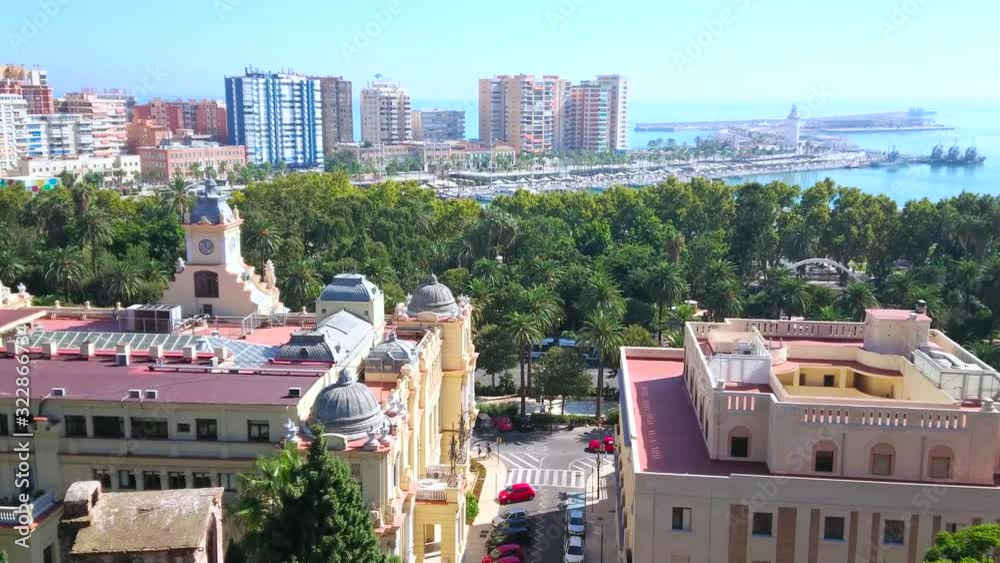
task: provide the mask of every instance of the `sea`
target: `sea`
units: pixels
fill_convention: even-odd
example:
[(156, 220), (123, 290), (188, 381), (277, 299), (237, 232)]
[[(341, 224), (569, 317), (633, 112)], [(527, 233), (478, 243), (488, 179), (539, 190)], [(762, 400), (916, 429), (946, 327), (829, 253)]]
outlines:
[[(937, 122), (954, 130), (895, 133), (853, 133), (842, 136), (864, 149), (886, 152), (896, 149), (902, 154), (928, 156), (935, 145), (968, 147), (974, 145), (986, 160), (983, 165), (972, 167), (949, 167), (918, 164), (887, 168), (863, 168), (753, 175), (725, 178), (731, 183), (782, 181), (807, 187), (828, 177), (840, 185), (856, 187), (868, 193), (889, 195), (901, 205), (910, 200), (925, 198), (935, 201), (956, 196), (964, 191), (982, 194), (1000, 195), (1000, 104), (961, 102), (937, 102), (917, 103), (905, 101), (899, 103), (827, 100), (812, 104), (808, 99), (798, 105), (800, 113), (806, 117), (907, 110), (913, 106), (937, 112)], [(633, 100), (631, 104), (629, 141), (632, 148), (644, 148), (654, 139), (673, 139), (678, 143), (694, 143), (696, 138), (711, 136), (709, 131), (688, 130), (673, 132), (636, 132), (633, 125), (638, 122), (665, 122), (752, 119), (781, 119), (789, 113), (792, 102), (656, 102)], [(415, 99), (412, 108), (464, 109), (466, 113), (466, 138), (478, 138), (478, 110), (475, 100), (454, 101)], [(360, 112), (355, 110), (355, 120), (359, 121)], [(360, 123), (355, 123), (356, 131), (360, 131)]]

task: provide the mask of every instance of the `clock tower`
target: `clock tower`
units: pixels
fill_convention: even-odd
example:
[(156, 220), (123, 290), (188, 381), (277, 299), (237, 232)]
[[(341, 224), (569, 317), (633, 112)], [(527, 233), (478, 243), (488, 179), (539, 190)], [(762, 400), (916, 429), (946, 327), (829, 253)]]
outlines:
[(185, 315), (202, 314), (221, 316), (243, 317), (252, 313), (265, 314), (284, 311), (275, 282), (272, 265), (269, 261), (262, 276), (244, 262), (241, 251), (240, 228), (243, 222), (237, 210), (232, 209), (214, 180), (209, 179), (205, 182), (194, 207), (185, 217), (182, 227), (185, 231), (186, 249), (186, 261), (177, 259), (175, 278), (163, 296), (163, 303), (181, 305)]

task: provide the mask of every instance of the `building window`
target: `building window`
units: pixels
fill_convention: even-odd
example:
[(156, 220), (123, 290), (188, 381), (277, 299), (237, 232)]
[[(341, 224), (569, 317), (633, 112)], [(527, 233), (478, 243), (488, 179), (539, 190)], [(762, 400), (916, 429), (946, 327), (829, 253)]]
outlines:
[(824, 522), (824, 532), (823, 539), (827, 541), (844, 541), (845, 535), (845, 517), (840, 517), (826, 516)]
[(730, 457), (739, 458), (745, 458), (749, 457), (749, 432), (742, 428), (734, 429), (730, 434)]
[(691, 521), (692, 509), (679, 507), (674, 507), (672, 510), (672, 530), (677, 531), (691, 531)]
[(773, 516), (771, 513), (755, 512), (752, 516), (752, 534), (755, 536), (771, 537), (773, 532)]
[(99, 438), (120, 438), (124, 437), (124, 419), (121, 417), (93, 416), (94, 437)]
[(197, 439), (205, 441), (215, 441), (218, 439), (217, 428), (217, 421), (214, 419), (196, 419), (197, 435)]
[(168, 424), (166, 419), (138, 418), (131, 418), (132, 430), (132, 437), (138, 439), (168, 439)]
[(836, 447), (832, 442), (824, 441), (816, 445), (814, 452), (814, 471), (818, 473), (834, 473), (836, 452)]
[(119, 490), (135, 490), (137, 486), (136, 476), (133, 470), (119, 470), (118, 472)]
[(248, 441), (255, 442), (270, 442), (269, 429), (269, 422), (265, 421), (248, 421)]
[(952, 463), (953, 455), (951, 450), (945, 446), (936, 446), (930, 450), (929, 459), (929, 473), (931, 478), (938, 479), (950, 479), (952, 471)]
[(144, 490), (162, 490), (161, 476), (158, 471), (144, 471), (143, 474)]
[(106, 470), (102, 469), (93, 469), (93, 480), (101, 482), (102, 489), (106, 490), (110, 490), (112, 487), (112, 482), (110, 473)]
[(903, 545), (905, 538), (905, 523), (901, 520), (886, 520), (884, 525), (883, 534), (883, 544), (888, 545)]
[(193, 481), (193, 488), (208, 488), (212, 486), (210, 476), (208, 473), (192, 473)]
[(5, 413), (0, 413), (0, 436), (6, 436), (10, 434), (9, 421), (9, 416)]
[(168, 489), (183, 489), (187, 488), (187, 484), (186, 475), (180, 472), (168, 472)]
[(889, 476), (893, 474), (894, 466), (894, 449), (891, 445), (882, 443), (873, 447), (871, 453), (871, 466), (870, 471), (872, 475), (879, 476)]
[(66, 437), (87, 437), (86, 420), (86, 416), (72, 415), (64, 416), (65, 432)]
[(55, 563), (54, 550), (54, 545), (50, 545), (43, 549), (43, 563)]
[(954, 522), (948, 522), (944, 527), (945, 530), (950, 533), (957, 533), (959, 529), (959, 524)]
[(219, 482), (219, 486), (224, 488), (225, 492), (235, 492), (237, 489), (237, 475), (230, 473), (219, 473), (218, 476)]
[(210, 271), (199, 271), (194, 273), (195, 296), (199, 298), (219, 298), (219, 287), (218, 274)]
[(180, 433), (190, 433), (191, 431), (191, 425), (188, 423), (178, 423), (177, 426), (177, 432)]
[(824, 387), (836, 387), (836, 375), (824, 375), (823, 379), (823, 383)]

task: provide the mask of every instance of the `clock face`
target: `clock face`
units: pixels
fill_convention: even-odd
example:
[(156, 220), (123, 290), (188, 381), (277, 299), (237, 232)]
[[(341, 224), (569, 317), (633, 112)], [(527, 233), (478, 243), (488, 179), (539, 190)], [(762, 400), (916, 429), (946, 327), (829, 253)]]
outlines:
[(214, 244), (211, 240), (207, 239), (201, 239), (198, 244), (198, 248), (201, 253), (205, 255), (211, 255), (214, 251)]

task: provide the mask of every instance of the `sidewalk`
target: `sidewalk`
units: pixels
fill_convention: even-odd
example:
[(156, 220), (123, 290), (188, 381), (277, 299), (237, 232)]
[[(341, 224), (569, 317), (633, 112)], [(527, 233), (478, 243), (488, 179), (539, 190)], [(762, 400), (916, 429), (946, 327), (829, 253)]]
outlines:
[[(601, 464), (599, 476), (596, 472), (591, 473), (587, 483), (588, 506), (587, 511), (587, 535), (585, 544), (586, 562), (591, 563), (613, 563), (617, 561), (617, 517), (616, 513), (617, 495), (617, 480), (613, 459), (609, 463)], [(595, 481), (600, 490), (600, 500), (598, 501), (595, 492)]]
[(500, 506), (496, 501), (497, 494), (504, 486), (507, 469), (495, 454), (491, 459), (477, 459), (486, 468), (486, 475), (479, 501), (479, 512), (468, 532), (463, 563), (480, 563), (485, 552), (484, 547), (486, 536), (490, 531), (493, 519), (499, 512)]

